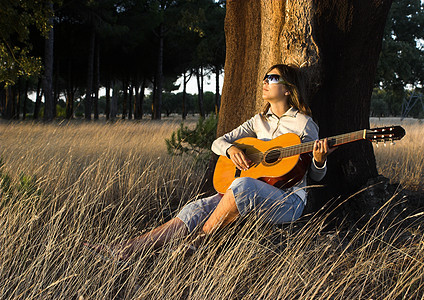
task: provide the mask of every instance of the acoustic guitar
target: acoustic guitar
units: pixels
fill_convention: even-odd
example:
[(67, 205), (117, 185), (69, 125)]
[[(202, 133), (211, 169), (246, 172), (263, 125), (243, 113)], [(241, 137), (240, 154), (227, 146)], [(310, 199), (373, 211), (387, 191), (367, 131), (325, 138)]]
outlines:
[[(293, 133), (287, 133), (269, 141), (263, 141), (252, 137), (242, 138), (234, 142), (233, 144), (244, 151), (246, 155), (252, 162), (252, 166), (246, 171), (237, 169), (233, 162), (225, 156), (219, 156), (215, 169), (213, 179), (213, 184), (216, 191), (223, 194), (231, 184), (233, 180), (239, 177), (249, 177), (258, 179), (280, 188), (288, 188), (297, 184), (304, 176), (310, 165), (312, 158), (311, 153), (313, 150), (314, 141), (301, 143), (300, 137)], [(377, 143), (382, 142), (400, 140), (405, 134), (405, 130), (400, 126), (391, 126), (372, 129), (365, 129), (328, 138), (328, 145), (332, 147), (360, 140), (369, 140)]]

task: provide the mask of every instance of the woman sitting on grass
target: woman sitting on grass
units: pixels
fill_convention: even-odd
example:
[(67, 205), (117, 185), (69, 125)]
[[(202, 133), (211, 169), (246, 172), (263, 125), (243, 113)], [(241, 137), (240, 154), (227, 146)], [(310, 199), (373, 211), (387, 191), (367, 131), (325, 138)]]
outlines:
[[(218, 193), (212, 196), (189, 203), (181, 210), (177, 216), (164, 224), (142, 235), (115, 246), (112, 250), (118, 259), (125, 260), (138, 250), (145, 248), (158, 248), (173, 239), (187, 236), (198, 229), (198, 234), (192, 245), (191, 250), (205, 236), (247, 214), (252, 212), (267, 222), (274, 224), (280, 224), (295, 221), (301, 216), (306, 203), (306, 174), (302, 181), (292, 188), (286, 189), (280, 189), (259, 180), (247, 177), (242, 177), (235, 179), (223, 195)], [(212, 151), (219, 155), (227, 155), (239, 170), (246, 170), (253, 164), (242, 150), (231, 143), (243, 137), (253, 137), (263, 140), (271, 140), (283, 134), (293, 132), (301, 138), (301, 142), (315, 141), (313, 148), (313, 158), (309, 168), (309, 175), (314, 181), (319, 181), (326, 175), (326, 158), (334, 149), (330, 150), (326, 139), (318, 141), (318, 127), (311, 117), (311, 111), (299, 94), (297, 77), (298, 69), (292, 66), (279, 64), (271, 67), (263, 79), (263, 97), (265, 104), (263, 112), (256, 115), (237, 128), (214, 141)], [(84, 244), (97, 252), (104, 250), (105, 246)]]

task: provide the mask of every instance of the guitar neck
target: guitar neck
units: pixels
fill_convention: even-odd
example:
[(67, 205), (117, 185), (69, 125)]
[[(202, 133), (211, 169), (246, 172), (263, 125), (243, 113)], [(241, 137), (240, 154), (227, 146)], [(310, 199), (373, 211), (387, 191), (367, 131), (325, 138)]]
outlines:
[[(359, 140), (365, 139), (366, 133), (366, 129), (348, 133), (339, 135), (328, 138), (328, 146), (333, 147)], [(310, 142), (302, 143), (297, 145), (286, 147), (281, 149), (283, 157), (287, 157), (300, 154), (312, 152), (315, 140)]]

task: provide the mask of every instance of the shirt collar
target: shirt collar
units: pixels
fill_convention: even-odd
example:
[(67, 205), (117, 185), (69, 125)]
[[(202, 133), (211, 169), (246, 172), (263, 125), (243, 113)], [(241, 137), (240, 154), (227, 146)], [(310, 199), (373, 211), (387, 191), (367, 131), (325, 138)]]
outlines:
[[(292, 117), (296, 117), (296, 116), (298, 112), (298, 110), (296, 108), (292, 107), (290, 107), (289, 110), (288, 110), (284, 113), (282, 117), (287, 116)], [(271, 108), (269, 108), (266, 114), (268, 116), (274, 115), (275, 116), (271, 110)]]

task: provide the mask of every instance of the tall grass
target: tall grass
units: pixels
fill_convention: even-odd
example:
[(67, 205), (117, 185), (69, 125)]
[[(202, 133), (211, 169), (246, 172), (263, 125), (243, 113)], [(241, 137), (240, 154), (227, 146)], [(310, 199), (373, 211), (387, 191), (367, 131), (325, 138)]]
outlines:
[[(188, 259), (172, 251), (182, 242), (176, 241), (155, 252), (145, 248), (131, 258), (130, 264), (119, 264), (114, 261), (105, 261), (80, 247), (83, 241), (113, 244), (135, 236), (160, 224), (174, 216), (185, 203), (199, 197), (199, 189), (203, 170), (197, 168), (187, 157), (171, 157), (167, 155), (164, 140), (179, 126), (178, 122), (167, 121), (157, 122), (150, 121), (141, 123), (119, 122), (114, 124), (68, 123), (43, 125), (34, 123), (0, 124), (0, 155), (4, 164), (1, 168), (0, 227), (0, 299), (137, 299), (187, 298), (194, 299), (216, 298), (223, 299), (366, 299), (374, 298), (401, 299), (422, 298), (424, 281), (423, 272), (424, 241), (420, 224), (398, 227), (400, 220), (394, 220), (390, 228), (381, 228), (381, 221), (388, 212), (388, 204), (375, 215), (373, 225), (353, 231), (322, 231), (326, 215), (312, 217), (308, 220), (277, 228), (265, 226), (253, 217), (238, 223), (207, 239), (201, 249)], [(413, 184), (403, 175), (403, 170), (410, 160), (422, 159), (408, 151), (408, 139), (415, 129), (418, 136), (424, 131), (420, 125), (406, 129), (408, 136), (389, 153), (400, 162), (387, 167), (389, 160), (378, 158), (389, 154), (376, 149), (378, 167), (386, 175), (397, 174), (395, 179), (418, 188), (422, 181), (417, 185)], [(423, 172), (411, 166), (411, 172)], [(395, 196), (389, 202), (397, 201)]]
[(378, 171), (385, 176), (395, 182), (399, 182), (403, 187), (415, 190), (422, 190), (424, 183), (424, 156), (422, 155), (424, 147), (424, 125), (421, 120), (393, 118), (381, 118), (383, 119), (371, 118), (371, 127), (387, 126), (394, 125), (400, 125), (404, 127), (406, 131), (406, 135), (401, 141), (395, 142), (395, 146), (390, 144), (391, 143), (375, 145), (374, 149), (376, 156)]

